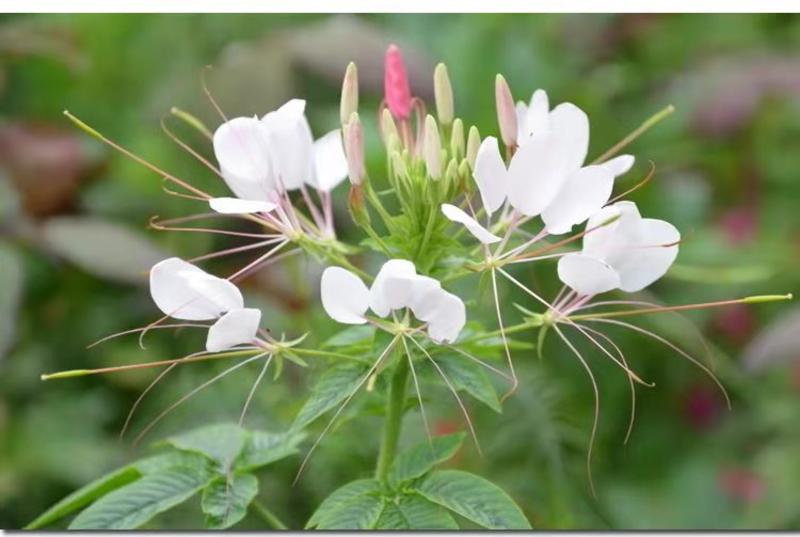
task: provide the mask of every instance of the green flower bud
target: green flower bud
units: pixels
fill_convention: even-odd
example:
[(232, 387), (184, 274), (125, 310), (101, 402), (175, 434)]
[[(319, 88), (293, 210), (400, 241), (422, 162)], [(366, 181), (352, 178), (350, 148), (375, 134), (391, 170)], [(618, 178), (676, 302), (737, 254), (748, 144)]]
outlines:
[(463, 158), (465, 150), (465, 138), (463, 122), (460, 118), (456, 118), (452, 125), (450, 145), (451, 155), (455, 158), (459, 159)]
[(454, 112), (454, 104), (452, 88), (446, 66), (442, 62), (435, 67), (434, 78), (434, 88), (435, 100), (439, 122), (445, 126), (449, 125), (453, 120)]
[(481, 143), (479, 132), (476, 126), (471, 126), (469, 131), (467, 143), (466, 156), (467, 161), (470, 167), (474, 170), (476, 157)]
[(347, 124), (352, 114), (358, 112), (359, 95), (357, 69), (354, 63), (350, 62), (347, 67), (343, 81), (340, 104), (340, 120), (343, 126)]

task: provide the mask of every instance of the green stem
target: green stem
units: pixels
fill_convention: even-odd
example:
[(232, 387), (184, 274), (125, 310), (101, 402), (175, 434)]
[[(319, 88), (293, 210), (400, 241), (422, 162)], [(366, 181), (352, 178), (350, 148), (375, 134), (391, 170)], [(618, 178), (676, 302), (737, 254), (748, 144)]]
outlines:
[(401, 430), (409, 372), (408, 361), (401, 357), (398, 361), (391, 383), (390, 391), (387, 397), (387, 405), (384, 429), (376, 470), (376, 479), (385, 481), (397, 451), (399, 436)]
[(254, 508), (254, 512), (266, 522), (271, 528), (279, 530), (287, 530), (288, 528), (276, 515), (260, 502), (258, 500), (254, 500), (250, 505)]

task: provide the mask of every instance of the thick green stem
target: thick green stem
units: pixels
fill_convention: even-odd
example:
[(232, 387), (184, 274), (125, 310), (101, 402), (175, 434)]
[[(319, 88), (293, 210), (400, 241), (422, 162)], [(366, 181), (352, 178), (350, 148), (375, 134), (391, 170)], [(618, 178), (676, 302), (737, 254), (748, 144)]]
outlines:
[(274, 529), (279, 530), (287, 530), (288, 528), (276, 515), (265, 506), (257, 500), (254, 500), (251, 504), (255, 513)]
[(409, 372), (408, 360), (401, 356), (396, 367), (387, 399), (387, 405), (383, 436), (376, 469), (376, 479), (385, 481), (396, 454), (402, 423)]

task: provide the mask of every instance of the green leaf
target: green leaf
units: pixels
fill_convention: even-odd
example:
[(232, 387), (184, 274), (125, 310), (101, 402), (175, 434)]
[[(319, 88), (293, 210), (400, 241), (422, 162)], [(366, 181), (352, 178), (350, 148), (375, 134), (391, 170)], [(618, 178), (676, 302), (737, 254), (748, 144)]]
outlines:
[(484, 371), (481, 365), (463, 356), (449, 354), (436, 357), (436, 361), (450, 381), (457, 390), (463, 390), (479, 401), (483, 403), (496, 412), (501, 413), (502, 409), (494, 387)]
[(520, 509), (510, 497), (498, 487), (482, 477), (462, 471), (452, 470), (434, 471), (413, 485), (413, 489), (429, 500), (451, 510), (483, 527), (491, 529), (532, 529)]
[(378, 495), (359, 495), (344, 502), (325, 516), (321, 517), (317, 525), (318, 529), (329, 530), (350, 530), (373, 529), (383, 509), (383, 499)]
[(330, 494), (320, 505), (310, 518), (306, 525), (307, 529), (316, 526), (322, 527), (322, 522), (333, 516), (334, 512), (342, 508), (351, 501), (362, 496), (379, 496), (381, 492), (381, 487), (379, 482), (374, 479), (361, 479), (350, 482), (344, 485)]
[(447, 460), (457, 452), (465, 437), (464, 432), (450, 435), (433, 437), (430, 442), (426, 441), (416, 445), (399, 455), (393, 463), (389, 476), (389, 482), (394, 486), (400, 483), (419, 477), (432, 469), (435, 465)]
[(201, 454), (216, 462), (223, 469), (229, 469), (244, 447), (247, 432), (236, 424), (217, 424), (198, 429), (166, 439), (167, 443), (180, 450)]
[(251, 431), (246, 440), (240, 455), (233, 466), (238, 470), (252, 470), (272, 463), (276, 461), (297, 453), (297, 446), (305, 437), (305, 433), (298, 432), (274, 433), (263, 431)]
[(403, 495), (392, 501), (386, 501), (381, 515), (376, 524), (375, 529), (439, 530), (445, 530), (458, 529), (458, 525), (451, 515), (442, 507), (417, 495)]
[(194, 467), (204, 472), (206, 463), (204, 458), (188, 454), (173, 452), (145, 458), (111, 472), (93, 481), (76, 491), (70, 494), (43, 513), (28, 525), (25, 529), (36, 529), (50, 524), (77, 510), (82, 508), (96, 499), (109, 493), (138, 479), (143, 475), (159, 472), (171, 467), (179, 466), (186, 467)]
[(293, 430), (301, 429), (344, 400), (356, 387), (365, 371), (363, 366), (352, 364), (342, 364), (328, 369), (319, 379), (313, 389), (311, 395), (299, 412), (292, 426)]
[(157, 514), (165, 511), (181, 503), (195, 494), (211, 480), (211, 474), (207, 472), (197, 472), (196, 468), (174, 468), (163, 472), (147, 475), (104, 496), (80, 513), (70, 524), (69, 529), (135, 529), (149, 521)]
[(354, 346), (358, 344), (366, 344), (370, 343), (374, 336), (375, 332), (375, 327), (368, 325), (356, 325), (342, 330), (327, 340), (322, 345), (323, 348), (333, 348)]
[(201, 503), (202, 509), (206, 515), (206, 526), (210, 529), (226, 529), (238, 522), (245, 516), (249, 504), (255, 497), (258, 491), (258, 480), (253, 474), (245, 473), (243, 474), (232, 474), (228, 480), (224, 475), (214, 480), (204, 489)]
[(96, 499), (112, 491), (130, 483), (140, 478), (142, 474), (132, 465), (117, 470), (93, 481), (67, 496), (43, 513), (25, 527), (26, 530), (32, 530), (46, 526), (87, 505)]

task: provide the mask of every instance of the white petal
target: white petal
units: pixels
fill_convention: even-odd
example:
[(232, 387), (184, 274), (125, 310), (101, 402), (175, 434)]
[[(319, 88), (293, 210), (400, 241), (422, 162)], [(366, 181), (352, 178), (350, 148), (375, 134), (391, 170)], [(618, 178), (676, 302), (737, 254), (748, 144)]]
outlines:
[(416, 275), (413, 282), (408, 304), (417, 319), (424, 321), (429, 320), (432, 313), (437, 307), (439, 300), (438, 295), (443, 292), (439, 281), (433, 278), (422, 275)]
[(276, 204), (266, 201), (250, 200), (226, 197), (214, 198), (209, 200), (209, 205), (213, 211), (223, 214), (246, 214), (266, 212), (270, 212), (276, 208)]
[(590, 230), (583, 238), (583, 252), (613, 264), (611, 260), (618, 252), (623, 251), (631, 241), (635, 240), (636, 230), (641, 219), (635, 204), (631, 202), (618, 202), (612, 205), (604, 207), (588, 219), (585, 229)]
[(599, 165), (600, 166), (609, 170), (616, 177), (625, 174), (631, 169), (635, 162), (635, 156), (624, 154), (611, 159)]
[(332, 190), (348, 176), (348, 167), (343, 145), (341, 130), (337, 129), (329, 132), (314, 142), (313, 151), (315, 169), (311, 183), (320, 190), (328, 192)]
[[(386, 262), (379, 271), (369, 291), (369, 306), (375, 314), (385, 318), (391, 311), (390, 299), (387, 295), (387, 280), (395, 276), (414, 276), (416, 273), (415, 266), (411, 261), (399, 259), (393, 259)], [(401, 300), (398, 294), (399, 291), (406, 292), (410, 295), (410, 288), (404, 288), (394, 292), (391, 298), (391, 304)], [(404, 298), (403, 301), (408, 300)]]
[(528, 105), (522, 101), (518, 101), (515, 107), (515, 113), (517, 120), (517, 143), (520, 144), (527, 138), (529, 131), (527, 127), (527, 119)]
[(217, 129), (213, 137), (213, 143), (215, 155), (220, 165), (220, 170), (226, 183), (236, 196), (246, 199), (265, 200), (274, 187), (271, 181), (271, 166), (265, 131), (260, 121), (256, 118), (240, 117), (226, 122)]
[(587, 166), (570, 175), (563, 187), (548, 207), (543, 211), (541, 216), (549, 233), (553, 235), (557, 235), (570, 232), (573, 226), (580, 224), (599, 211), (608, 200), (613, 188), (614, 176), (609, 170), (599, 166)]
[(475, 168), (473, 174), (479, 190), (484, 208), (489, 215), (501, 207), (506, 198), (508, 183), (508, 173), (500, 153), (497, 139), (493, 137), (487, 137), (481, 142), (475, 161)]
[[(545, 136), (549, 131), (549, 103), (547, 93), (541, 89), (537, 89), (533, 94), (529, 105), (526, 111), (525, 124), (526, 131), (524, 135), (525, 140), (531, 136)], [(518, 140), (518, 143), (524, 143)]]
[(450, 204), (441, 204), (442, 213), (451, 221), (463, 224), (472, 235), (484, 244), (490, 244), (498, 242), (502, 239), (493, 234), (460, 208)]
[(560, 280), (581, 295), (589, 296), (612, 290), (618, 287), (620, 282), (618, 273), (610, 266), (600, 259), (581, 253), (572, 253), (564, 256), (559, 260), (557, 272)]
[(562, 103), (555, 107), (549, 115), (549, 133), (554, 139), (553, 151), (559, 152), (563, 156), (568, 171), (573, 171), (578, 169), (583, 165), (588, 151), (589, 139), (589, 122), (588, 117), (581, 109), (570, 103)]
[(328, 267), (323, 272), (321, 279), (321, 299), (323, 307), (330, 317), (341, 323), (350, 324), (362, 324), (366, 322), (364, 315), (369, 305), (369, 290), (359, 277), (346, 269), (339, 267)]
[(233, 283), (206, 273), (197, 267), (178, 258), (169, 258), (153, 266), (150, 272), (150, 292), (155, 303), (164, 314), (177, 319), (188, 320), (206, 320), (215, 319), (227, 311), (243, 307), (243, 299), (239, 290)]
[(553, 141), (551, 135), (531, 137), (526, 143), (518, 148), (509, 165), (508, 199), (513, 207), (527, 216), (535, 216), (539, 214), (550, 204), (562, 187), (566, 180), (565, 165), (563, 154), (552, 149)]
[(636, 243), (631, 245), (626, 251), (611, 262), (620, 275), (620, 288), (627, 292), (636, 292), (648, 286), (663, 276), (668, 270), (678, 255), (678, 247), (677, 243), (680, 239), (680, 233), (673, 225), (663, 220), (651, 219), (642, 219), (639, 223), (638, 235)]
[(255, 339), (261, 319), (261, 311), (253, 308), (243, 308), (230, 311), (218, 319), (209, 329), (205, 348), (209, 352), (218, 352), (229, 349), (237, 345), (248, 344)]
[(267, 132), (267, 138), (272, 167), (274, 183), (286, 190), (294, 190), (309, 182), (313, 171), (313, 139), (310, 128), (304, 113), (305, 101), (294, 98), (275, 111), (266, 114), (261, 121)]
[(439, 305), (435, 312), (429, 320), (428, 333), (432, 340), (438, 343), (452, 343), (457, 339), (466, 322), (466, 310), (463, 301), (457, 296), (443, 290), (439, 295)]

